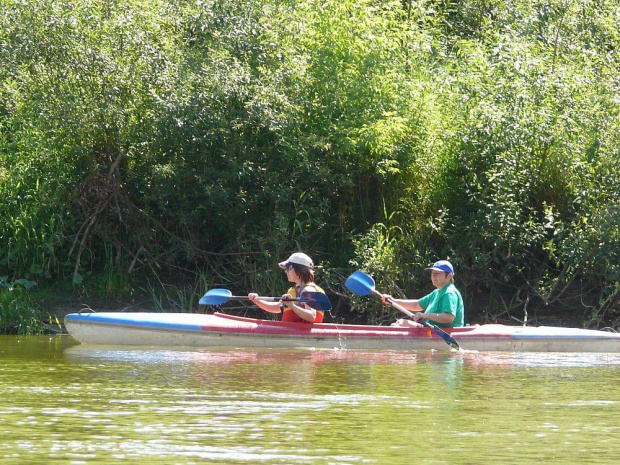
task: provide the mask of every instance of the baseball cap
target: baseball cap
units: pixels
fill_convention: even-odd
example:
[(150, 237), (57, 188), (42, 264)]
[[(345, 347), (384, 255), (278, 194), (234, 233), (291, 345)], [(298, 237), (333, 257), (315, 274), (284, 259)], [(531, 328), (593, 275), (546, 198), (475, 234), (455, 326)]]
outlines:
[(279, 263), (279, 268), (285, 268), (291, 264), (297, 264), (307, 266), (311, 268), (313, 267), (313, 262), (311, 258), (307, 255), (303, 253), (298, 252), (292, 254), (287, 260)]
[(436, 262), (430, 267), (424, 269), (428, 271), (432, 270), (455, 274), (454, 273), (454, 270), (452, 265), (449, 261), (445, 260), (441, 260)]

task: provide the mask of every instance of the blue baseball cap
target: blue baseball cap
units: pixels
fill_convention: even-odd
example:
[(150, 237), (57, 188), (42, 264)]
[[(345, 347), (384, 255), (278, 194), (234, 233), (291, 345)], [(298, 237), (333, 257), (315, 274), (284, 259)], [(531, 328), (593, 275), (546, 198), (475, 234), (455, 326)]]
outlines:
[(430, 271), (434, 271), (432, 270), (448, 273), (454, 274), (454, 270), (452, 265), (449, 261), (445, 260), (441, 260), (436, 262), (430, 267), (425, 268), (425, 270)]

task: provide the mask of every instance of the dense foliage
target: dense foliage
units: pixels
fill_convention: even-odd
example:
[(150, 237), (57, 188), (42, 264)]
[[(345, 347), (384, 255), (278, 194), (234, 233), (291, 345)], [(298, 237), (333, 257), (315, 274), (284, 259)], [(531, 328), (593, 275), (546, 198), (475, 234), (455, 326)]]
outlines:
[(480, 306), (488, 318), (528, 319), (554, 307), (573, 307), (588, 324), (620, 324), (620, 123), (620, 21), (618, 0), (400, 0), (193, 0), (29, 0), (3, 0), (0, 10), (0, 170), (0, 274), (6, 283), (25, 278), (45, 287), (69, 277), (81, 292), (103, 282), (96, 293), (126, 293), (146, 282), (154, 294), (169, 293), (171, 282), (187, 307), (195, 305), (194, 293), (215, 286), (274, 293), (284, 286), (275, 262), (302, 248), (324, 266), (320, 280), (346, 305), (376, 323), (392, 318), (374, 303), (349, 299), (340, 283), (357, 267), (372, 273), (382, 290), (416, 296), (429, 289), (421, 268), (438, 258), (451, 258), (470, 307)]

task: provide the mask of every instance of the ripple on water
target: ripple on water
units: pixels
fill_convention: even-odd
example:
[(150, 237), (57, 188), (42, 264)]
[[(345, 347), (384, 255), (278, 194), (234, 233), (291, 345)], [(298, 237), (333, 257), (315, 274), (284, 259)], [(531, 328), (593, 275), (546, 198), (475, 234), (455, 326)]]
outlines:
[(34, 347), (11, 347), (0, 360), (0, 407), (1, 421), (0, 463), (223, 463), (331, 463), (335, 464), (378, 463), (478, 464), (495, 463), (528, 464), (541, 461), (616, 464), (620, 389), (616, 380), (620, 357), (614, 354), (519, 354), (434, 351), (408, 352), (377, 352), (334, 350), (196, 350), (116, 349), (84, 346), (59, 347), (40, 339)]

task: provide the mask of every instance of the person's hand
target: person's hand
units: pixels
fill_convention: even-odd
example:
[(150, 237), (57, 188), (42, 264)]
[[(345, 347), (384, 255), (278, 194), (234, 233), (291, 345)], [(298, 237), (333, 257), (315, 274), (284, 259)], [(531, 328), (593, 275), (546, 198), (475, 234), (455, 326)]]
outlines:
[(248, 298), (250, 301), (254, 301), (258, 296), (258, 294), (256, 293), (250, 293), (248, 294)]
[(281, 298), (282, 304), (286, 307), (292, 307), (293, 303), (293, 301), (291, 300), (289, 300), (293, 298), (290, 294), (283, 294)]
[(382, 294), (381, 297), (382, 303), (385, 305), (390, 305), (390, 300), (393, 300), (392, 296), (388, 294)]
[(424, 319), (424, 313), (419, 312), (415, 312), (414, 314), (413, 312), (413, 319), (416, 323), (417, 322), (422, 319)]

